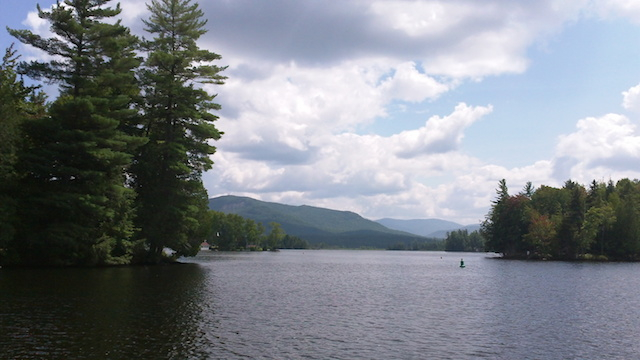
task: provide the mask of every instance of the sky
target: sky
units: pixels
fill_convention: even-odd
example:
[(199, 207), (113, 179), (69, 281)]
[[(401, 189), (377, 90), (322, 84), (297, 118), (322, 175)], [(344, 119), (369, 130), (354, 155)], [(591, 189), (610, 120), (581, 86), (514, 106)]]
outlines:
[[(640, 177), (640, 1), (628, 0), (449, 0), (445, 1), (365, 0), (218, 0), (201, 2), (209, 32), (200, 38), (199, 45), (223, 56), (217, 65), (226, 66), (227, 84), (207, 87), (222, 107), (216, 125), (225, 134), (216, 144), (213, 169), (202, 175), (210, 197), (236, 195), (293, 205), (308, 205), (355, 212), (369, 219), (389, 218), (408, 219), (438, 218), (471, 225), (485, 219), (500, 179), (506, 179), (511, 194), (518, 193), (529, 180), (536, 187), (543, 185), (560, 187), (569, 179), (587, 185), (593, 180), (606, 181)], [(5, 0), (0, 22), (7, 26), (46, 34), (47, 27), (35, 14), (37, 0)], [(122, 22), (143, 37), (141, 20), (149, 17), (143, 0), (122, 0)], [(26, 60), (42, 55), (21, 45), (17, 48)], [(2, 27), (0, 45), (5, 49), (13, 40)], [(45, 9), (54, 1), (43, 0), (38, 3)]]

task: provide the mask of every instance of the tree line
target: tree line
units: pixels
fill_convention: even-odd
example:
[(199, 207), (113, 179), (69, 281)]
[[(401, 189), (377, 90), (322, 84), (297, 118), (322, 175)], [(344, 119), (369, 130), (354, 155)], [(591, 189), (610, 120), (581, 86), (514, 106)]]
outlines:
[(504, 179), (499, 182), (497, 195), (482, 225), (481, 231), (486, 240), (486, 250), (501, 253), (505, 257), (571, 260), (582, 259), (605, 260), (640, 260), (640, 180), (621, 179), (615, 183), (611, 179), (608, 183), (593, 181), (587, 187), (570, 180), (566, 181), (563, 187), (557, 188), (543, 185), (535, 190), (530, 182), (518, 194), (510, 195)]
[(287, 234), (282, 228), (280, 224), (275, 222), (270, 222), (268, 232), (263, 224), (236, 214), (228, 214), (211, 210), (211, 227), (212, 231), (207, 238), (208, 243), (211, 245), (212, 249), (224, 251), (234, 251), (243, 250), (256, 251), (286, 249), (306, 249), (310, 247), (308, 242), (298, 237)]
[(475, 252), (483, 252), (485, 248), (484, 239), (479, 231), (475, 230), (470, 233), (465, 229), (461, 229), (449, 232), (444, 242), (444, 247), (445, 251)]
[[(221, 56), (197, 46), (197, 41), (206, 31), (202, 10), (189, 0), (153, 0), (146, 5), (151, 15), (142, 23), (149, 39), (136, 37), (116, 18), (122, 11), (119, 5), (110, 8), (110, 0), (63, 0), (48, 10), (37, 8), (39, 17), (49, 23), (52, 36), (44, 37), (27, 30), (8, 29), (9, 33), (21, 42), (43, 51), (50, 60), (21, 62), (13, 46), (7, 49), (0, 68), (0, 265), (87, 266), (138, 263), (157, 263), (166, 258), (165, 248), (173, 249), (174, 257), (196, 255), (202, 241), (211, 230), (206, 191), (201, 180), (202, 173), (213, 166), (210, 157), (217, 149), (210, 143), (223, 135), (214, 124), (219, 106), (204, 88), (204, 84), (221, 85), (226, 78), (220, 74), (225, 68), (213, 65)], [(50, 102), (37, 87), (25, 85), (24, 77), (59, 86), (59, 95)]]
[(431, 251), (469, 252), (483, 252), (485, 248), (484, 239), (480, 232), (476, 230), (469, 233), (468, 229), (459, 229), (447, 232), (446, 239), (432, 238), (428, 238), (424, 241), (414, 241), (410, 243), (404, 243), (400, 242), (392, 245), (386, 249), (390, 250)]

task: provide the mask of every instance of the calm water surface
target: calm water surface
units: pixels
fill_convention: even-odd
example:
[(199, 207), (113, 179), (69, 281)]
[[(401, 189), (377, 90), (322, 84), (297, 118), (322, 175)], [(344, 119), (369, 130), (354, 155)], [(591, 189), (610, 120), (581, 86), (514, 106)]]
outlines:
[[(0, 269), (0, 359), (477, 359), (640, 359), (640, 263), (575, 263), (489, 260), (485, 254), (422, 252), (359, 251), (283, 251), (275, 253), (219, 253), (206, 251), (182, 265), (99, 269), (60, 269), (50, 270)], [(463, 256), (467, 267), (462, 269), (457, 266)]]

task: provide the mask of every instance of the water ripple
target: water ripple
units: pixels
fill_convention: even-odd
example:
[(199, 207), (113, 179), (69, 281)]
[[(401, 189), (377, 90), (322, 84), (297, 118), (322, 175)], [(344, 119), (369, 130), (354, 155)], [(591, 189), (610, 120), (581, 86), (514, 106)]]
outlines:
[(397, 359), (630, 359), (639, 355), (640, 316), (636, 310), (640, 304), (640, 264), (579, 264), (489, 260), (485, 255), (464, 254), (467, 269), (458, 269), (460, 254), (409, 252), (353, 251), (284, 251), (277, 253), (204, 253), (184, 265), (144, 268), (41, 270), (0, 270), (0, 359), (25, 359)]

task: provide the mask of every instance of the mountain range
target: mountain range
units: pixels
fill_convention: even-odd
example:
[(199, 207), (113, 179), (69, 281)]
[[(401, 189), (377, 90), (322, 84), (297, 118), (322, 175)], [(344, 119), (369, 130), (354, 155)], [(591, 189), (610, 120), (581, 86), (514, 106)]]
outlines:
[(461, 224), (437, 219), (407, 220), (383, 219), (376, 221), (368, 220), (353, 212), (347, 211), (341, 211), (304, 205), (300, 206), (295, 206), (257, 200), (252, 198), (227, 195), (209, 199), (209, 208), (220, 212), (237, 214), (263, 224), (267, 229), (270, 222), (279, 223), (287, 234), (305, 239), (312, 244), (323, 244), (336, 247), (355, 248), (367, 247), (374, 248), (387, 248), (392, 245), (400, 243), (408, 244), (415, 242), (435, 241), (439, 238), (445, 238), (447, 231), (463, 228)]
[(422, 236), (433, 238), (438, 238), (443, 239), (447, 237), (447, 233), (456, 230), (467, 230), (469, 233), (480, 229), (480, 224), (476, 224), (464, 226), (454, 222), (438, 219), (419, 219), (405, 220), (386, 218), (375, 220), (388, 228), (403, 231)]

